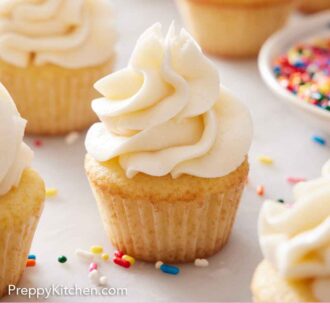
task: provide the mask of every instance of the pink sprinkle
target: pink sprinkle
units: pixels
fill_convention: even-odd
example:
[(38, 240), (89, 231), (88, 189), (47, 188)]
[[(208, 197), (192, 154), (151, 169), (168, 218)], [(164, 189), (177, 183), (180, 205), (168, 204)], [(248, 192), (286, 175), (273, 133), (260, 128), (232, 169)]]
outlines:
[(36, 139), (35, 141), (34, 139), (34, 145), (37, 147), (42, 147), (43, 143), (40, 139)]
[(89, 268), (89, 272), (93, 272), (91, 271), (96, 270), (98, 269), (98, 267), (97, 263), (94, 263), (94, 262), (90, 264)]
[(287, 180), (287, 182), (293, 184), (297, 184), (297, 183), (306, 181), (306, 179), (305, 178), (297, 177), (288, 177)]
[(260, 196), (264, 196), (265, 194), (265, 187), (263, 185), (259, 185), (256, 190), (257, 194)]

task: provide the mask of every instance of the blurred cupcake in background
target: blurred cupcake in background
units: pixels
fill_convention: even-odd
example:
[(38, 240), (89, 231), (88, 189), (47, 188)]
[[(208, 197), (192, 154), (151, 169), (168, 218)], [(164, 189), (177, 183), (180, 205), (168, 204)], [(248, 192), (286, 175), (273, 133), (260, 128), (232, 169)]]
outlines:
[(202, 52), (199, 46), (185, 30), (176, 31), (173, 24), (165, 36), (159, 23), (150, 28), (139, 38), (127, 67), (96, 82), (95, 87), (102, 95), (91, 104), (101, 121), (90, 128), (86, 138), (87, 154), (85, 164), (86, 172), (108, 235), (114, 245), (121, 251), (142, 260), (153, 262), (160, 260), (168, 262), (186, 262), (213, 255), (225, 245), (229, 238), (249, 169), (247, 156), (252, 138), (252, 123), (248, 111), (227, 89), (220, 85), (217, 68)]
[(113, 25), (112, 9), (108, 0), (5, 0), (0, 2), (0, 79), (13, 96), (23, 117), (28, 120), (27, 133), (44, 135), (62, 134), (76, 130), (82, 130), (96, 120), (96, 116), (90, 111), (90, 102), (95, 96), (92, 86), (94, 81), (112, 70), (115, 55), (114, 48), (116, 36)]
[(302, 12), (309, 13), (315, 13), (324, 10), (330, 9), (330, 0), (300, 0), (300, 4), (299, 7)]
[(7, 293), (8, 285), (12, 284), (16, 285), (24, 271), (28, 254), (37, 224), (43, 207), (45, 196), (45, 190), (43, 181), (36, 172), (29, 168), (33, 156), (33, 152), (27, 145), (23, 143), (23, 139), (26, 122), (18, 113), (15, 104), (7, 91), (1, 83), (0, 85), (0, 198), (0, 297)]
[(294, 188), (295, 201), (293, 205), (289, 205), (273, 201), (266, 201), (261, 210), (259, 220), (259, 240), (265, 260), (260, 263), (255, 272), (252, 282), (253, 299), (257, 302), (279, 302), (288, 303), (311, 302), (330, 302), (330, 159), (322, 168), (322, 177), (297, 184)]
[(212, 54), (227, 57), (245, 57), (256, 56), (262, 45), (270, 35), (285, 25), (291, 12), (295, 6), (295, 0), (177, 0), (178, 7), (188, 28), (200, 44), (204, 50)]

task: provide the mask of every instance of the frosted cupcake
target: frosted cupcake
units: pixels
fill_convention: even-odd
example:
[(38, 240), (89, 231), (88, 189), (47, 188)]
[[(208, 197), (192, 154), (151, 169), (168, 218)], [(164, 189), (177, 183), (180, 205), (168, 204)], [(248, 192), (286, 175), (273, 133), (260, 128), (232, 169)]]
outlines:
[(26, 121), (21, 118), (12, 99), (5, 88), (0, 83), (0, 152), (1, 156), (0, 163), (0, 269), (0, 297), (7, 293), (8, 285), (12, 284), (16, 285), (20, 278), (25, 268), (27, 257), (33, 237), (42, 209), (45, 197), (45, 190), (43, 181), (36, 172), (28, 168), (32, 159), (33, 154), (30, 148), (22, 142)]
[(184, 20), (191, 32), (205, 51), (209, 52), (216, 55), (228, 57), (242, 57), (255, 56), (266, 39), (277, 30), (284, 26), (288, 18), (294, 7), (295, 0), (177, 0), (177, 3)]
[(163, 36), (160, 24), (156, 24), (147, 30), (138, 41), (127, 68), (107, 76), (96, 83), (95, 88), (104, 96), (93, 101), (92, 107), (101, 121), (90, 128), (86, 140), (87, 153), (85, 164), (86, 172), (96, 199), (105, 228), (113, 244), (120, 250), (139, 259), (148, 261), (185, 262), (213, 255), (223, 247), (229, 237), (248, 172), (247, 154), (251, 141), (252, 134), (251, 119), (245, 107), (223, 86), (220, 91), (217, 69), (203, 54), (199, 47), (185, 30), (176, 33), (174, 26)]
[(13, 96), (23, 117), (28, 120), (27, 132), (34, 134), (62, 134), (76, 130), (81, 130), (91, 125), (97, 118), (90, 110), (89, 104), (96, 95), (92, 87), (93, 82), (112, 70), (114, 58), (114, 49), (115, 35), (113, 27), (112, 10), (109, 2), (104, 0), (3, 0), (0, 3), (0, 79)]
[(294, 188), (295, 202), (292, 207), (271, 201), (267, 201), (262, 208), (259, 221), (259, 231), (260, 243), (265, 259), (257, 268), (252, 283), (252, 289), (254, 300), (258, 302), (330, 302), (330, 160), (323, 168), (321, 178), (298, 184)]
[(300, 3), (300, 7), (299, 5), (300, 10), (306, 13), (313, 13), (318, 12), (324, 10), (330, 9), (330, 1), (328, 0), (301, 0)]

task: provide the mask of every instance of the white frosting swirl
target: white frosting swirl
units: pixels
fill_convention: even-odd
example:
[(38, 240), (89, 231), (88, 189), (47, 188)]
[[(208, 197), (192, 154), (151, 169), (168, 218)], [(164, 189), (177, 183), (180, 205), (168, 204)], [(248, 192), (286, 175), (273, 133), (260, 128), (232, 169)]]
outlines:
[(297, 184), (294, 188), (294, 192), (295, 202), (292, 207), (272, 201), (265, 202), (261, 210), (259, 222), (259, 235), (261, 247), (265, 258), (270, 261), (282, 277), (289, 279), (314, 279), (312, 289), (315, 297), (321, 301), (330, 301), (330, 161), (324, 165), (321, 178)]
[(23, 143), (23, 139), (26, 122), (19, 114), (17, 110), (14, 102), (4, 86), (0, 82), (0, 153), (1, 157), (0, 164), (0, 196), (6, 194), (13, 187), (18, 185), (23, 171), (27, 167), (29, 166), (33, 156), (33, 152), (27, 145)]
[(163, 176), (170, 173), (174, 179), (183, 174), (209, 178), (224, 176), (239, 167), (246, 157), (252, 138), (252, 126), (249, 114), (241, 103), (234, 98), (224, 87), (219, 98), (219, 79), (217, 69), (203, 54), (200, 48), (188, 33), (182, 29), (178, 34), (172, 24), (166, 37), (162, 36), (161, 24), (155, 24), (144, 33), (138, 41), (127, 68), (107, 76), (96, 83), (95, 87), (104, 97), (94, 100), (91, 106), (101, 120), (90, 128), (86, 140), (86, 147), (89, 154), (99, 161), (106, 161), (118, 156), (121, 167), (126, 171), (127, 177), (131, 178), (139, 172), (155, 176)]
[(17, 66), (25, 67), (30, 63), (37, 65), (49, 63), (68, 68), (77, 68), (101, 64), (112, 58), (116, 36), (114, 31), (111, 6), (108, 0), (1, 0), (0, 5), (0, 59)]

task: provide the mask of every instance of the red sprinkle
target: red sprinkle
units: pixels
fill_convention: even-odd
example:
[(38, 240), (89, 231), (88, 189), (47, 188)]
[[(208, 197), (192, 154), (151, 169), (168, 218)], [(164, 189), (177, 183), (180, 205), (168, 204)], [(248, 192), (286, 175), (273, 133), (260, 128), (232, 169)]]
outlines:
[(115, 250), (114, 256), (118, 258), (122, 258), (124, 254), (123, 252), (117, 250), (116, 252)]
[(306, 179), (305, 178), (297, 177), (288, 177), (287, 180), (288, 183), (295, 184), (297, 183), (306, 181)]
[(26, 263), (26, 267), (34, 267), (36, 264), (36, 260), (32, 259), (28, 259)]
[(125, 260), (117, 257), (116, 256), (113, 260), (114, 263), (120, 266), (126, 268), (128, 268), (132, 265), (127, 261)]
[(34, 140), (34, 145), (37, 147), (42, 147), (43, 143), (42, 140), (38, 139)]

